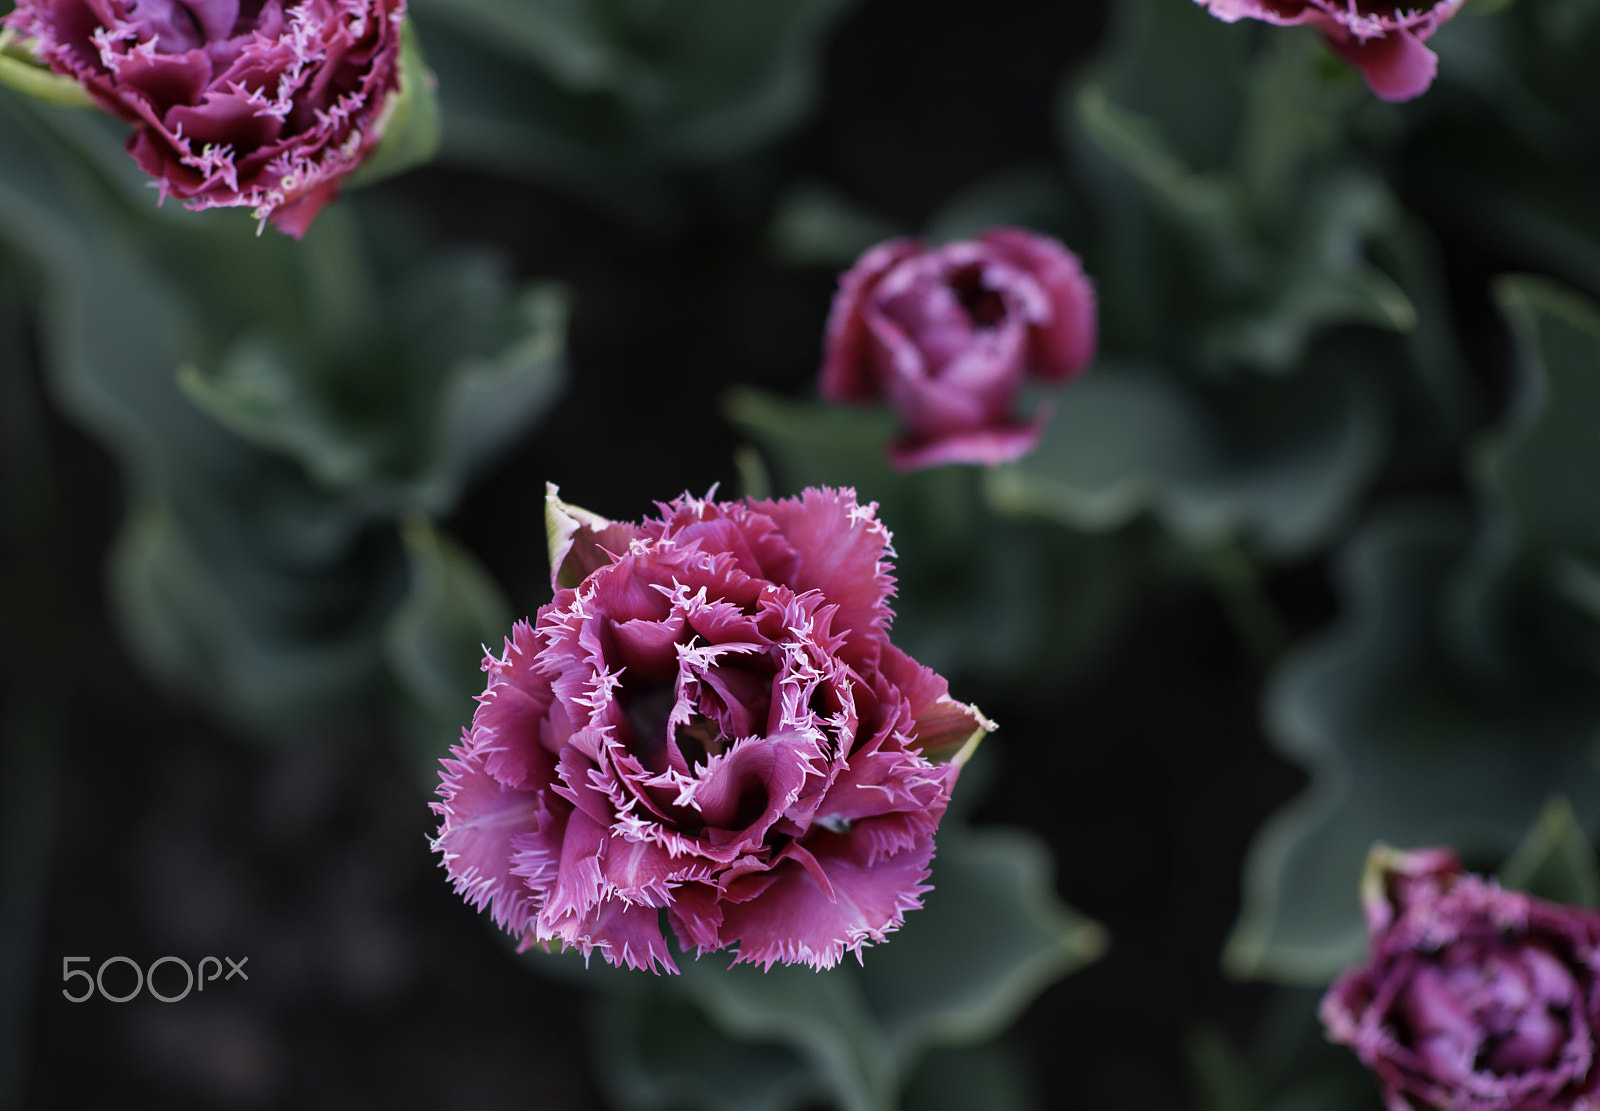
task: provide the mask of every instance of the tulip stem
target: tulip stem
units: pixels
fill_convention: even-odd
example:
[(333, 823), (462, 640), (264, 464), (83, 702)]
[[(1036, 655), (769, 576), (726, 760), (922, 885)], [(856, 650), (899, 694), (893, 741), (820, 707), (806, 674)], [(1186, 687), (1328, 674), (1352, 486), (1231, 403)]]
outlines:
[(1202, 566), (1238, 638), (1257, 663), (1264, 667), (1273, 663), (1286, 647), (1289, 639), (1285, 626), (1276, 608), (1263, 588), (1255, 566), (1237, 537), (1229, 536), (1217, 542), (1201, 546), (1197, 551)]

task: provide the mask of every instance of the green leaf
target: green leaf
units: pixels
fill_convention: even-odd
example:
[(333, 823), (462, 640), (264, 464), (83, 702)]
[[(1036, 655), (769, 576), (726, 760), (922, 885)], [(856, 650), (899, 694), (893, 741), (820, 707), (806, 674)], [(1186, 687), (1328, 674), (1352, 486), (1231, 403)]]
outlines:
[(850, 0), (658, 0), (649, 4), (596, 0), (419, 0), (411, 9), (428, 42), (430, 58), (438, 72), (445, 119), (444, 156), (453, 160), (584, 191), (587, 199), (613, 204), (650, 223), (670, 220), (680, 211), (667, 175), (685, 167), (713, 165), (744, 156), (798, 123), (816, 98), (818, 57), (824, 36), (850, 6)]
[(633, 996), (614, 996), (601, 1001), (595, 1041), (600, 1047), (606, 1065), (596, 1075), (612, 1101), (620, 1107), (642, 1111), (694, 1108), (706, 1111), (786, 1111), (816, 1104), (823, 1092), (802, 1058), (792, 1049), (780, 1043), (735, 1040), (720, 1033), (691, 1001), (664, 989)]
[(1266, 708), (1269, 735), (1282, 752), (1312, 772), (1311, 787), (1266, 823), (1246, 858), (1244, 907), (1227, 946), (1224, 963), (1233, 974), (1319, 985), (1361, 954), (1365, 934), (1356, 893), (1366, 854), (1376, 840), (1402, 846), (1454, 845), (1470, 859), (1498, 859), (1512, 847), (1551, 794), (1560, 791), (1579, 801), (1585, 822), (1600, 817), (1600, 772), (1594, 758), (1594, 726), (1600, 719), (1600, 701), (1590, 689), (1549, 676), (1518, 687), (1485, 682), (1453, 653), (1442, 611), (1451, 573), (1466, 553), (1471, 536), (1455, 514), (1415, 507), (1384, 513), (1362, 528), (1340, 559), (1345, 615), (1328, 635), (1291, 656), (1272, 679)]
[(907, 1083), (900, 1106), (905, 1111), (972, 1111), (978, 1107), (986, 1111), (1032, 1111), (1043, 1106), (1032, 1076), (1031, 1061), (1015, 1047), (1002, 1039), (977, 1046), (941, 1048), (929, 1053)]
[(844, 268), (850, 266), (863, 252), (880, 242), (905, 233), (886, 217), (867, 211), (825, 185), (817, 183), (802, 183), (793, 187), (777, 202), (769, 235), (774, 254), (785, 263), (799, 265), (809, 264)]
[(1236, 367), (1282, 376), (1299, 371), (1319, 336), (1335, 326), (1363, 325), (1408, 332), (1418, 316), (1408, 292), (1369, 260), (1377, 243), (1398, 233), (1398, 211), (1377, 168), (1361, 166), (1345, 138), (1356, 104), (1340, 75), (1330, 79), (1316, 34), (1292, 32), (1254, 36), (1249, 25), (1227, 26), (1196, 6), (1131, 2), (1118, 5), (1103, 56), (1061, 105), (1066, 137), (1094, 212), (1078, 247), (1102, 290), (1104, 348), (1115, 355), (1187, 365), (1217, 381), (1237, 378)]
[(1078, 93), (1078, 119), (1086, 134), (1109, 156), (1147, 190), (1155, 201), (1193, 236), (1229, 258), (1231, 265), (1242, 268), (1255, 265), (1244, 249), (1248, 241), (1247, 221), (1236, 185), (1220, 174), (1193, 171), (1167, 144), (1157, 123), (1114, 103), (1104, 88), (1090, 83)]
[(1086, 537), (1052, 523), (995, 515), (986, 505), (977, 468), (948, 466), (906, 475), (890, 470), (883, 449), (893, 431), (893, 419), (883, 408), (865, 409), (791, 401), (750, 389), (731, 390), (723, 406), (731, 422), (758, 443), (770, 459), (777, 489), (791, 493), (810, 485), (851, 486), (864, 499), (879, 502), (879, 516), (896, 536), (898, 592), (895, 640), (914, 657), (948, 677), (975, 673), (997, 683), (1028, 685), (1047, 675), (1053, 683), (1090, 661), (1136, 597), (1153, 556), (1142, 536)]
[[(1097, 957), (1104, 947), (1104, 931), (1055, 899), (1049, 853), (1034, 835), (1012, 830), (967, 830), (948, 818), (940, 832), (928, 899), (888, 941), (866, 950), (860, 968), (847, 963), (820, 974), (802, 966), (775, 966), (767, 973), (746, 964), (726, 969), (715, 955), (696, 961), (680, 960), (683, 976), (634, 989), (629, 978), (612, 973), (597, 978), (618, 993), (607, 1028), (620, 1037), (600, 1043), (608, 1073), (622, 1078), (612, 1090), (631, 1109), (669, 1106), (673, 1097), (691, 1106), (732, 1107), (745, 1098), (783, 1109), (824, 1092), (843, 1111), (893, 1111), (909, 1084), (917, 1106), (938, 1107), (929, 1079), (949, 1074), (935, 1062), (919, 1081), (917, 1064), (940, 1047), (989, 1043), (1049, 984)], [(1027, 1087), (1005, 1060), (986, 1051), (974, 1056), (1011, 1106), (1028, 1107)], [(735, 1061), (746, 1047), (754, 1056), (720, 1076), (714, 1063)], [(664, 1014), (679, 1014), (670, 1032), (660, 1029)], [(808, 1082), (793, 1073), (793, 1061), (803, 1062)]]
[(1251, 1040), (1242, 1052), (1219, 1027), (1207, 1021), (1192, 1028), (1184, 1043), (1197, 1107), (1204, 1111), (1380, 1111), (1382, 1104), (1378, 1084), (1347, 1047), (1329, 1043), (1317, 1014), (1320, 991), (1278, 988), (1268, 994)]
[[(119, 459), (135, 507), (112, 554), (113, 604), (130, 642), (148, 666), (254, 732), (316, 738), (343, 715), (368, 707), (383, 672), (383, 630), (406, 589), (406, 558), (392, 521), (402, 511), (448, 511), (470, 472), (510, 442), (547, 405), (560, 378), (559, 352), (565, 301), (555, 290), (513, 290), (503, 270), (481, 255), (426, 258), (398, 283), (371, 280), (372, 261), (346, 207), (326, 212), (303, 242), (254, 237), (252, 228), (207, 214), (160, 213), (127, 179), (128, 161), (99, 117), (0, 97), (0, 238), (38, 261), (43, 277), (42, 346), (58, 403)], [(400, 244), (384, 242), (390, 258), (406, 261)]]
[(511, 444), (553, 403), (564, 381), (564, 334), (569, 302), (563, 287), (542, 284), (510, 292), (497, 266), (486, 257), (464, 256), (424, 259), (396, 289), (374, 297), (391, 303), (384, 313), (355, 299), (338, 319), (329, 319), (322, 335), (287, 344), (278, 333), (247, 333), (238, 339), (209, 374), (189, 364), (178, 378), (189, 398), (220, 423), (257, 446), (293, 459), (330, 495), (346, 494), (382, 513), (448, 513), (471, 475)]
[(1085, 221), (1071, 199), (1058, 167), (1025, 163), (996, 172), (977, 181), (946, 201), (929, 220), (922, 237), (932, 244), (973, 238), (996, 225), (1019, 226), (1051, 234), (1068, 243), (1079, 242), (1076, 232)]
[(178, 381), (187, 396), (209, 416), (246, 440), (297, 459), (317, 482), (332, 488), (354, 486), (370, 473), (373, 447), (342, 428), (323, 410), (307, 385), (311, 375), (296, 356), (285, 351), (271, 335), (244, 335), (222, 359), (215, 374), (209, 376), (187, 363), (178, 368)]
[(435, 460), (427, 479), (438, 492), (431, 499), (440, 508), (452, 504), (468, 478), (508, 448), (557, 401), (566, 379), (565, 353), (566, 327), (570, 312), (570, 295), (564, 286), (550, 283), (524, 287), (505, 308), (511, 336), (502, 348), (487, 355), (465, 355), (449, 368), (438, 396), (434, 440)]
[(1341, 367), (1283, 382), (1255, 381), (1209, 391), (1149, 366), (1105, 362), (1062, 391), (1055, 414), (1037, 450), (1015, 464), (993, 471), (987, 484), (990, 501), (1002, 512), (1032, 514), (1092, 532), (1119, 529), (1141, 513), (1151, 513), (1174, 535), (1192, 545), (1207, 546), (1242, 534), (1275, 553), (1293, 554), (1321, 541), (1343, 518), (1377, 469), (1385, 438), (1381, 406), (1367, 382)]
[(56, 74), (33, 60), (30, 52), (18, 43), (15, 31), (8, 29), (0, 31), (0, 84), (28, 96), (47, 102), (75, 108), (94, 108), (98, 107), (82, 86), (71, 78)]
[(883, 1033), (873, 1019), (854, 976), (845, 966), (821, 974), (802, 966), (774, 966), (768, 973), (749, 965), (721, 968), (714, 957), (684, 964), (683, 989), (704, 1011), (723, 1035), (776, 1042), (790, 1046), (825, 1084), (842, 1111), (891, 1111), (897, 1102), (898, 1064)]
[(441, 137), (441, 115), (436, 93), (437, 79), (424, 61), (418, 36), (411, 18), (402, 23), (402, 45), (399, 88), (385, 105), (377, 126), (382, 129), (380, 141), (346, 182), (349, 187), (357, 188), (375, 183), (428, 162), (437, 152)]
[(1600, 436), (1600, 314), (1590, 302), (1551, 283), (1534, 278), (1504, 278), (1495, 288), (1517, 342), (1520, 369), (1513, 408), (1504, 428), (1479, 447), (1476, 474), (1492, 517), (1456, 596), (1464, 638), (1479, 665), (1491, 670), (1546, 669), (1556, 659), (1593, 671), (1600, 670), (1600, 612), (1596, 612), (1595, 560), (1600, 560), (1600, 510), (1589, 495), (1600, 476), (1594, 448)]
[(297, 613), (274, 610), (270, 599), (284, 584), (251, 579), (248, 565), (208, 558), (191, 543), (191, 533), (179, 524), (171, 506), (148, 499), (137, 506), (125, 522), (110, 556), (113, 600), (121, 629), (146, 665), (167, 681), (196, 693), (243, 725), (280, 736), (325, 726), (349, 708), (353, 694), (364, 690), (376, 674), (375, 626), (358, 612), (351, 625), (307, 637), (296, 626)]
[(1185, 1040), (1184, 1049), (1188, 1067), (1197, 1093), (1196, 1104), (1204, 1111), (1259, 1111), (1261, 1101), (1255, 1080), (1242, 1057), (1224, 1032), (1214, 1024), (1206, 1023), (1191, 1030)]
[(1300, 365), (1316, 332), (1333, 324), (1366, 324), (1405, 333), (1417, 325), (1417, 311), (1397, 282), (1365, 260), (1365, 249), (1369, 241), (1393, 231), (1398, 221), (1396, 206), (1386, 190), (1375, 180), (1363, 174), (1345, 173), (1327, 179), (1303, 202), (1304, 216), (1293, 228), (1291, 239), (1274, 255), (1265, 303), (1238, 318), (1223, 320), (1210, 328), (1201, 345), (1209, 363), (1238, 362), (1267, 372), (1284, 373)]
[(1059, 902), (1053, 891), (1053, 862), (1038, 838), (1021, 830), (971, 829), (953, 825), (940, 831), (933, 884), (922, 911), (910, 916), (892, 943), (872, 951), (859, 973), (865, 998), (898, 1059), (910, 1060), (927, 1045), (977, 1043), (1008, 1027), (1042, 988), (1099, 957), (1108, 945), (1105, 930)]
[(410, 740), (417, 764), (429, 785), (436, 781), (438, 762), (472, 717), (475, 696), (484, 688), (479, 662), (510, 633), (513, 617), (501, 591), (472, 555), (421, 517), (408, 519), (401, 528), (410, 574), (410, 587), (388, 620), (383, 637), (384, 657), (406, 700), (421, 712), (409, 722)]
[(1600, 866), (1591, 842), (1578, 822), (1571, 805), (1564, 797), (1556, 796), (1549, 801), (1522, 843), (1500, 868), (1499, 879), (1506, 888), (1524, 891), (1552, 902), (1594, 908), (1600, 905)]
[[(1600, 435), (1600, 310), (1591, 302), (1546, 280), (1523, 277), (1501, 279), (1496, 286), (1496, 297), (1511, 324), (1518, 343), (1522, 371), (1515, 411), (1504, 434), (1483, 454), (1481, 476), (1484, 486), (1508, 511), (1518, 532), (1543, 544), (1600, 552), (1600, 506), (1574, 475), (1592, 461)], [(1590, 467), (1600, 477), (1600, 467)]]

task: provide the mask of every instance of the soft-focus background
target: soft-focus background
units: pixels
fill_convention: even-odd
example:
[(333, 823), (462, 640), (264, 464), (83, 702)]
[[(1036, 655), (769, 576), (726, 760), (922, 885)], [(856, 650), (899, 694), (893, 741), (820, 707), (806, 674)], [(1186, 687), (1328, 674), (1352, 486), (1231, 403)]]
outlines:
[[(425, 168), (349, 194), (295, 244), (233, 211), (158, 209), (109, 119), (0, 92), (0, 1107), (214, 1108), (1053, 1108), (1376, 1111), (1377, 1091), (1350, 1055), (1323, 1044), (1313, 1016), (1318, 990), (1362, 949), (1355, 885), (1369, 843), (1453, 843), (1486, 871), (1552, 840), (1547, 799), (1570, 798), (1580, 840), (1600, 820), (1600, 455), (1600, 90), (1600, 0), (1474, 0), (1436, 36), (1440, 80), (1413, 104), (1382, 104), (1307, 31), (1221, 24), (1183, 0), (412, 0), (412, 16), (444, 110), (441, 156)], [(725, 977), (714, 959), (673, 985), (538, 955), (519, 956), (452, 893), (429, 848), (432, 764), (470, 717), (480, 651), (549, 597), (541, 509), (547, 479), (572, 503), (633, 520), (679, 492), (790, 492), (812, 482), (855, 485), (896, 534), (900, 581), (895, 639), (1001, 724), (959, 787), (928, 906), (859, 969)], [(1000, 222), (1037, 228), (1080, 252), (1101, 296), (1102, 357), (1060, 394), (1046, 442), (1018, 465), (893, 475), (880, 458), (890, 418), (815, 402), (821, 331), (836, 277), (867, 246), (894, 233), (956, 239)], [(247, 973), (174, 1003), (63, 999), (62, 958), (247, 957)]]

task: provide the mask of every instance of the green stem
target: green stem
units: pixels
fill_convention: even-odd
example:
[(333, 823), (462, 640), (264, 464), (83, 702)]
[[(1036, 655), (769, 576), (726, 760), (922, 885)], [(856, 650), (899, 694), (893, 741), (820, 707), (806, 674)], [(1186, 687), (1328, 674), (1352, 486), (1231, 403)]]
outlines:
[(1255, 566), (1237, 538), (1230, 537), (1197, 550), (1201, 564), (1240, 640), (1258, 664), (1265, 667), (1273, 663), (1288, 644), (1289, 637), (1281, 617), (1263, 588)]

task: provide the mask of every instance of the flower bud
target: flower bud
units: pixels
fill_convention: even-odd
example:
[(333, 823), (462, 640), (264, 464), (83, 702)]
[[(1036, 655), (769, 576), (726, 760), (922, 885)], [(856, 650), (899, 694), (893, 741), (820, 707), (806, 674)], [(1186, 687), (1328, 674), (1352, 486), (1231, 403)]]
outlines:
[(1600, 1072), (1595, 1069), (1595, 1032), (1600, 1020), (1600, 913), (1549, 903), (1464, 872), (1455, 853), (1445, 848), (1403, 853), (1381, 845), (1374, 848), (1363, 883), (1363, 901), (1369, 927), (1369, 954), (1366, 963), (1341, 975), (1321, 1002), (1321, 1015), (1330, 1040), (1352, 1047), (1382, 1085), (1389, 1111), (1594, 1111), (1600, 1107)]
[(842, 278), (827, 323), (820, 391), (827, 400), (855, 402), (887, 398), (902, 420), (903, 434), (889, 447), (890, 462), (903, 471), (953, 463), (1000, 464), (1032, 451), (1042, 433), (1045, 414), (1022, 421), (1013, 412), (1025, 379), (1061, 382), (1080, 372), (1094, 355), (1097, 327), (1094, 293), (1075, 256), (1053, 239), (1017, 229), (995, 228), (972, 241), (954, 242), (930, 251), (912, 239), (891, 240), (868, 250)]

